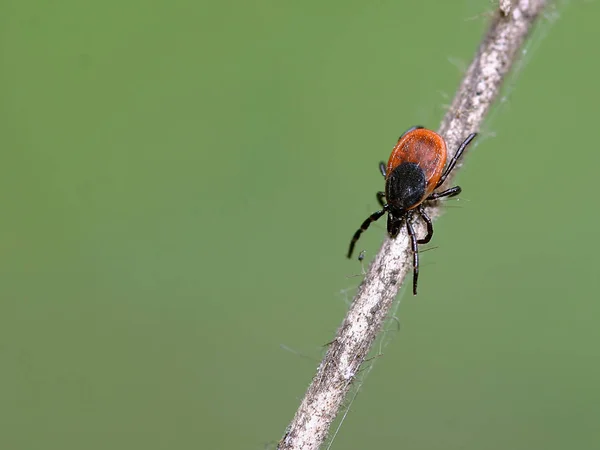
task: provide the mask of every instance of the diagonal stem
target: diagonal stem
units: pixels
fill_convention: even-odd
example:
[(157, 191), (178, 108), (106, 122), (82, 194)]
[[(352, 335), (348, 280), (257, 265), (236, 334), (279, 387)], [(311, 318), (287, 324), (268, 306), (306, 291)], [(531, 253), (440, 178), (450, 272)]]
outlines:
[[(292, 421), (278, 445), (278, 450), (303, 449), (318, 449), (324, 441), (350, 387), (382, 326), (397, 293), (411, 267), (410, 241), (404, 229), (395, 239), (386, 239), (359, 288), (356, 296), (348, 312), (317, 371)], [(454, 151), (467, 135), (478, 130), (491, 106), (498, 96), (502, 83), (514, 62), (518, 59), (521, 48), (534, 23), (546, 4), (546, 0), (500, 0), (500, 8), (495, 13), (489, 28), (478, 49), (473, 61), (467, 71), (450, 108), (443, 120), (438, 132), (446, 139), (448, 151)], [(439, 208), (431, 207), (426, 210), (432, 218), (439, 216)], [(417, 234), (424, 235), (425, 229), (421, 223), (416, 229)]]

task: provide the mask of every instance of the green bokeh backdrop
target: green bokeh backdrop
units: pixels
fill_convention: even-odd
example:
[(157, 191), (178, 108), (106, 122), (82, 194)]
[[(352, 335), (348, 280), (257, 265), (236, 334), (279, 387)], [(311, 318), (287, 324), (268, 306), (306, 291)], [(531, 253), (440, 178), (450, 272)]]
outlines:
[[(364, 217), (377, 207), (374, 193), (383, 186), (377, 167), (402, 131), (415, 123), (437, 127), (482, 34), (494, 2), (482, 0), (244, 2), (40, 1), (4, 0), (0, 7), (0, 448), (9, 450), (60, 449), (261, 449), (281, 437), (359, 282), (360, 263), (343, 258), (349, 238)], [(366, 379), (337, 437), (332, 449), (591, 449), (600, 446), (599, 267), (597, 176), (600, 154), (596, 141), (600, 76), (598, 2), (571, 0), (548, 14), (506, 90), (507, 98), (487, 121), (458, 178), (465, 192), (437, 223), (433, 251), (424, 253), (419, 297), (401, 294), (400, 328)], [(384, 236), (383, 223), (366, 233), (360, 245), (371, 258)]]

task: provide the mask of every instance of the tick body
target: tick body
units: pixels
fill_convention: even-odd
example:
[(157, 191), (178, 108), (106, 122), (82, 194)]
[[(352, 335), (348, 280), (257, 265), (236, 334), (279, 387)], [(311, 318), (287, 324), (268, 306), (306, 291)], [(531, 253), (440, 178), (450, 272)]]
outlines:
[[(476, 137), (475, 133), (470, 134), (459, 147), (446, 167), (447, 149), (444, 139), (436, 132), (417, 126), (406, 131), (399, 139), (393, 149), (387, 164), (380, 162), (380, 170), (385, 179), (385, 192), (377, 192), (377, 199), (383, 208), (369, 216), (352, 237), (347, 257), (351, 258), (356, 243), (363, 231), (367, 230), (371, 223), (379, 219), (387, 212), (387, 232), (391, 238), (395, 238), (403, 225), (407, 228), (413, 254), (413, 294), (416, 295), (419, 270), (418, 245), (428, 243), (433, 235), (433, 225), (424, 208), (424, 202), (457, 195), (462, 191), (458, 185), (440, 192), (435, 192), (444, 182), (467, 146)], [(417, 238), (412, 223), (414, 214), (418, 216), (427, 224), (427, 235), (421, 239)]]

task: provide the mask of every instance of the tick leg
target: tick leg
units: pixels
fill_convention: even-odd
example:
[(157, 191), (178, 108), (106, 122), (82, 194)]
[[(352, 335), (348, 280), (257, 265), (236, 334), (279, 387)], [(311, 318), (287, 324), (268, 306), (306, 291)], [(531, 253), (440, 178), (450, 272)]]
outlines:
[(425, 127), (418, 125), (416, 126), (414, 126), (405, 131), (400, 137), (399, 140), (408, 133), (417, 129), (422, 129)]
[(463, 142), (459, 147), (441, 177), (436, 186), (436, 188), (442, 185), (448, 176), (455, 166), (458, 160), (461, 156), (465, 149), (474, 138), (476, 137), (477, 133), (471, 133)]
[(379, 164), (379, 168), (381, 173), (385, 178), (386, 175), (386, 166), (384, 162), (382, 160)]
[(382, 207), (385, 207), (385, 200), (384, 202), (385, 197), (385, 193), (381, 191), (378, 191), (376, 195), (378, 201)]
[(427, 200), (435, 200), (444, 197), (452, 197), (460, 194), (462, 190), (460, 186), (457, 186), (453, 187), (438, 193), (434, 193), (425, 199)]
[(347, 256), (349, 258), (351, 258), (355, 245), (360, 236), (362, 232), (366, 231), (372, 222), (376, 221), (384, 215), (387, 209), (385, 208), (372, 214), (362, 223), (360, 227), (355, 233), (350, 243), (349, 250)]
[(432, 222), (430, 218), (427, 214), (422, 206), (420, 206), (417, 210), (420, 215), (425, 222), (427, 226), (427, 235), (422, 239), (417, 240), (418, 244), (424, 244), (429, 243), (431, 239), (434, 231)]
[(417, 295), (417, 289), (419, 270), (419, 262), (418, 245), (418, 241), (413, 227), (410, 221), (410, 217), (407, 217), (406, 222), (407, 229), (409, 237), (411, 240), (411, 246), (413, 254), (413, 295)]

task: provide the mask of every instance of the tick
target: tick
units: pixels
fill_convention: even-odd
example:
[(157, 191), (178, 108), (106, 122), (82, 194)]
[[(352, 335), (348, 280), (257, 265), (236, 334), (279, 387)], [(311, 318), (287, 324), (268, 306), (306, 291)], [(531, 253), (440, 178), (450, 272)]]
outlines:
[[(418, 244), (427, 244), (433, 236), (433, 224), (424, 207), (424, 203), (446, 197), (452, 197), (461, 193), (460, 185), (439, 192), (435, 192), (444, 182), (455, 166), (465, 149), (475, 137), (476, 133), (470, 134), (459, 147), (446, 167), (447, 149), (444, 139), (436, 133), (421, 126), (415, 126), (405, 132), (394, 147), (387, 164), (381, 161), (379, 168), (385, 179), (385, 192), (379, 191), (376, 195), (382, 209), (371, 214), (361, 225), (352, 238), (347, 256), (351, 258), (356, 243), (362, 233), (367, 230), (371, 223), (377, 221), (387, 212), (387, 232), (391, 238), (395, 238), (404, 224), (410, 238), (413, 255), (413, 294), (416, 296), (419, 270)], [(415, 213), (423, 220), (427, 227), (427, 235), (421, 239), (417, 238), (412, 222)]]

